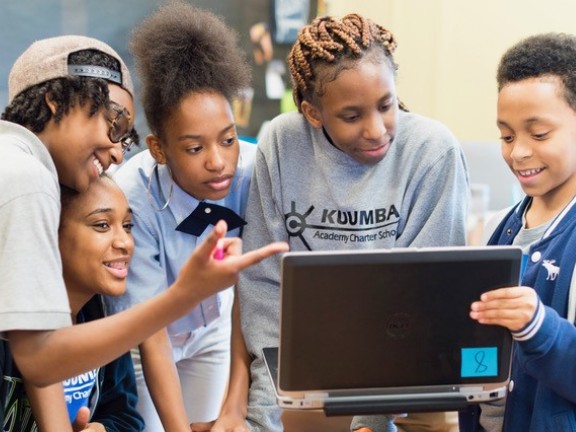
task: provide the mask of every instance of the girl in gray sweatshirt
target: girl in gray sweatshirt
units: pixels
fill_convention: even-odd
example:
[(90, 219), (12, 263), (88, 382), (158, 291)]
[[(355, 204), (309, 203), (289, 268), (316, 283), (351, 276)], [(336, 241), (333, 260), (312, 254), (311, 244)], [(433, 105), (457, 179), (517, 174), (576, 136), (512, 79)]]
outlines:
[[(392, 56), (397, 43), (390, 32), (360, 15), (352, 14), (340, 19), (323, 17), (302, 28), (288, 58), (298, 112), (282, 114), (271, 121), (259, 143), (246, 213), (247, 224), (243, 234), (244, 248), (249, 250), (276, 240), (288, 241), (292, 251), (330, 250), (457, 245), (464, 245), (468, 190), (467, 166), (457, 140), (445, 126), (433, 120), (408, 112), (396, 94), (395, 75), (397, 67)], [(250, 428), (259, 431), (282, 431), (280, 414), (262, 356), (262, 348), (278, 344), (280, 286), (280, 257), (273, 257), (243, 272), (237, 285), (239, 302), (236, 312), (230, 392), (217, 426), (244, 423), (244, 413)], [(370, 425), (376, 430), (396, 430), (391, 418), (367, 419), (357, 418), (353, 428)]]

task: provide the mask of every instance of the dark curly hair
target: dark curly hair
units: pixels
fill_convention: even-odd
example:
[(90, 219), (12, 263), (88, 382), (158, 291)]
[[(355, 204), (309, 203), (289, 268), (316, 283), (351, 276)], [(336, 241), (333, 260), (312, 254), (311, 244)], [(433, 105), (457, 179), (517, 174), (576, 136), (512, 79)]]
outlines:
[(237, 44), (237, 35), (221, 18), (208, 11), (194, 7), (181, 1), (172, 1), (160, 8), (136, 27), (133, 33), (130, 47), (135, 59), (136, 69), (142, 84), (142, 104), (150, 130), (157, 136), (162, 136), (165, 122), (186, 96), (193, 92), (217, 92), (230, 101), (237, 95), (238, 91), (250, 84), (250, 70), (244, 54)]
[[(79, 76), (70, 76), (63, 78), (56, 78), (31, 87), (18, 94), (3, 112), (1, 118), (24, 126), (36, 133), (42, 132), (48, 121), (52, 119), (57, 123), (78, 103), (81, 107), (90, 102), (90, 116), (94, 115), (102, 108), (108, 108), (109, 101), (108, 83), (105, 79)], [(82, 50), (69, 55), (68, 63), (72, 65), (92, 65), (105, 67), (115, 71), (121, 70), (119, 61), (113, 57), (97, 50)], [(57, 105), (57, 110), (53, 115), (45, 100), (46, 93)]]
[(556, 77), (563, 83), (565, 99), (572, 109), (576, 111), (576, 36), (562, 33), (547, 33), (533, 36), (523, 39), (505, 52), (500, 61), (497, 72), (498, 91), (508, 83), (520, 81), (525, 79), (543, 77)]
[[(292, 47), (288, 57), (288, 63), (293, 85), (293, 97), (298, 110), (304, 100), (314, 101), (315, 96), (322, 96), (324, 92), (324, 85), (336, 79), (342, 71), (353, 68), (361, 59), (370, 58), (377, 61), (387, 61), (394, 74), (398, 68), (393, 58), (397, 43), (392, 33), (383, 27), (358, 14), (349, 14), (340, 19), (327, 16), (314, 19), (310, 24), (303, 27), (299, 32), (297, 40)], [(399, 102), (400, 109), (407, 110), (403, 104)]]

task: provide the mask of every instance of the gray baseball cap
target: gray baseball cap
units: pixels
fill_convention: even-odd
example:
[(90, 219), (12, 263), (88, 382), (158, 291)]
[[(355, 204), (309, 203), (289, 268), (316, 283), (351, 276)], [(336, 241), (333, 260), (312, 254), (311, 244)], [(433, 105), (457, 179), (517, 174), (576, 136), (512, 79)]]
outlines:
[[(66, 35), (36, 41), (29, 46), (15, 62), (9, 74), (8, 93), (9, 103), (20, 93), (30, 87), (52, 79), (70, 76), (77, 76), (98, 77), (119, 85), (125, 89), (134, 97), (133, 83), (128, 68), (117, 52), (104, 42), (89, 37), (76, 35)], [(119, 61), (121, 66), (121, 71), (115, 71), (104, 67), (92, 65), (68, 65), (68, 58), (71, 53), (88, 49), (94, 49), (110, 55)]]

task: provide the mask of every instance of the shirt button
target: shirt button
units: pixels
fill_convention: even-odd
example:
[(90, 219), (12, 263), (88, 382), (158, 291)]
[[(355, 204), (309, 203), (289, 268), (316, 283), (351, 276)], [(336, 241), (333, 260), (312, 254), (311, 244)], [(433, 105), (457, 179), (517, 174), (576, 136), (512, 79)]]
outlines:
[(207, 214), (211, 213), (212, 209), (210, 207), (206, 207), (204, 211), (205, 211), (206, 215)]
[(540, 252), (536, 251), (538, 252), (534, 252), (531, 257), (531, 261), (535, 263), (536, 262), (538, 262), (541, 258), (541, 252)]
[(514, 388), (514, 381), (512, 380), (510, 380), (508, 388), (509, 392), (512, 392)]

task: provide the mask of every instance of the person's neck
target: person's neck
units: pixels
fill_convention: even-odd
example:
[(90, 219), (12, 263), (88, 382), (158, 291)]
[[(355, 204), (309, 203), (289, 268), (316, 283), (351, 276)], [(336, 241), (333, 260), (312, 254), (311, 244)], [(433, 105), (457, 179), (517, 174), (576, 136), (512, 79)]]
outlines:
[(574, 194), (566, 194), (560, 195), (548, 194), (542, 197), (533, 197), (528, 209), (525, 214), (526, 224), (525, 228), (533, 228), (548, 222), (560, 214), (565, 207), (572, 201), (576, 193)]
[(67, 292), (69, 300), (69, 304), (71, 309), (71, 315), (72, 321), (75, 325), (77, 322), (77, 318), (80, 311), (93, 296), (93, 294), (88, 294), (79, 290), (71, 288), (67, 285)]

